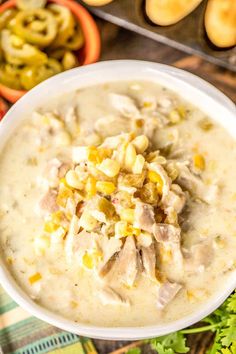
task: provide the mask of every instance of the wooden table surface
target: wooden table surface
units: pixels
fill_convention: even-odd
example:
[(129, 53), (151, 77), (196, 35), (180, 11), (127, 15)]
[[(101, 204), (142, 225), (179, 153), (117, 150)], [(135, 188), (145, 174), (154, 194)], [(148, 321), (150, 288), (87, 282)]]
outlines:
[(236, 74), (225, 69), (219, 67), (204, 60), (197, 56), (191, 56), (183, 52), (162, 44), (127, 30), (117, 27), (117, 26), (101, 20), (97, 20), (101, 31), (102, 39), (102, 51), (101, 60), (122, 59), (132, 59), (145, 60), (172, 65), (191, 72), (199, 76), (208, 81), (222, 91), (236, 103)]
[[(168, 64), (191, 72), (208, 81), (219, 89), (236, 103), (236, 74), (221, 68), (202, 59), (196, 56), (191, 56), (187, 54), (137, 34), (118, 27), (102, 20), (98, 19), (97, 22), (101, 31), (102, 41), (102, 51), (101, 60), (124, 59), (133, 59), (144, 60)], [(205, 354), (205, 349), (210, 345), (212, 333), (204, 333), (204, 334), (192, 336), (188, 338), (188, 342), (191, 349), (191, 354)], [(97, 349), (100, 354), (107, 354), (130, 343), (129, 342), (117, 341), (112, 341), (94, 340)], [(150, 347), (143, 347), (143, 353), (151, 353)]]

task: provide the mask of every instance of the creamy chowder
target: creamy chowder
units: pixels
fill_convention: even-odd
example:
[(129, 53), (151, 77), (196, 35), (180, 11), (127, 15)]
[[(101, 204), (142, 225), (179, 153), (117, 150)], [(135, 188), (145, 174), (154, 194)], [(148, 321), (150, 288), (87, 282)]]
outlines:
[(151, 82), (113, 82), (82, 89), (52, 101), (39, 109), (26, 119), (9, 140), (0, 156), (0, 236), (1, 254), (16, 281), (35, 302), (52, 311), (76, 322), (107, 326), (140, 326), (164, 323), (180, 318), (193, 312), (219, 289), (232, 271), (236, 269), (236, 223), (235, 213), (236, 191), (236, 143), (226, 130), (209, 118), (195, 106), (189, 104), (174, 93)]

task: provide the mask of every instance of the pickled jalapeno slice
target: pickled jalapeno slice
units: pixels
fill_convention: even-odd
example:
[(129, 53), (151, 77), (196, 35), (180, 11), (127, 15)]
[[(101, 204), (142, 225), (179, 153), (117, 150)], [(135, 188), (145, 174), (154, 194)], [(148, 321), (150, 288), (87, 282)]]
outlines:
[(44, 9), (33, 9), (31, 10), (20, 11), (15, 17), (15, 22), (13, 28), (13, 32), (17, 35), (24, 39), (29, 43), (41, 47), (45, 47), (49, 45), (53, 41), (57, 34), (57, 24), (56, 20), (52, 14), (48, 10)]

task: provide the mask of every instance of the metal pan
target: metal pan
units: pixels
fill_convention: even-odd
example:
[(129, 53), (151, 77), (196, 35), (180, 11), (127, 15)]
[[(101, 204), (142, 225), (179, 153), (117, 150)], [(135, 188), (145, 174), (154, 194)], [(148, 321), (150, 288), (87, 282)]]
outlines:
[[(153, 24), (147, 17), (145, 14), (144, 0), (115, 0), (107, 5), (100, 7), (95, 7), (87, 6), (92, 13), (101, 18), (120, 26), (133, 31), (157, 41), (171, 46), (175, 48), (186, 52), (189, 54), (196, 54), (213, 63), (236, 72), (236, 47), (225, 50), (219, 49), (215, 47), (211, 44), (206, 35), (204, 27), (204, 15), (207, 1), (205, 0), (189, 15), (179, 22), (173, 25), (164, 27)], [(79, 1), (84, 5), (83, 1)]]

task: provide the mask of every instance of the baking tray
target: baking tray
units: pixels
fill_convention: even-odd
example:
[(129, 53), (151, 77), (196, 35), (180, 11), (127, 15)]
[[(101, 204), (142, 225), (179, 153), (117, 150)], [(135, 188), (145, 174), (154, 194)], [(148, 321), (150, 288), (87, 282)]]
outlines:
[(95, 15), (103, 19), (157, 41), (168, 45), (191, 54), (196, 54), (213, 63), (236, 72), (236, 47), (225, 50), (218, 49), (211, 44), (206, 35), (204, 27), (204, 15), (207, 1), (205, 0), (189, 15), (179, 22), (173, 25), (164, 27), (153, 24), (147, 17), (145, 14), (145, 0), (115, 0), (109, 4), (101, 7), (97, 7), (87, 6), (83, 1), (77, 0), (84, 5)]

